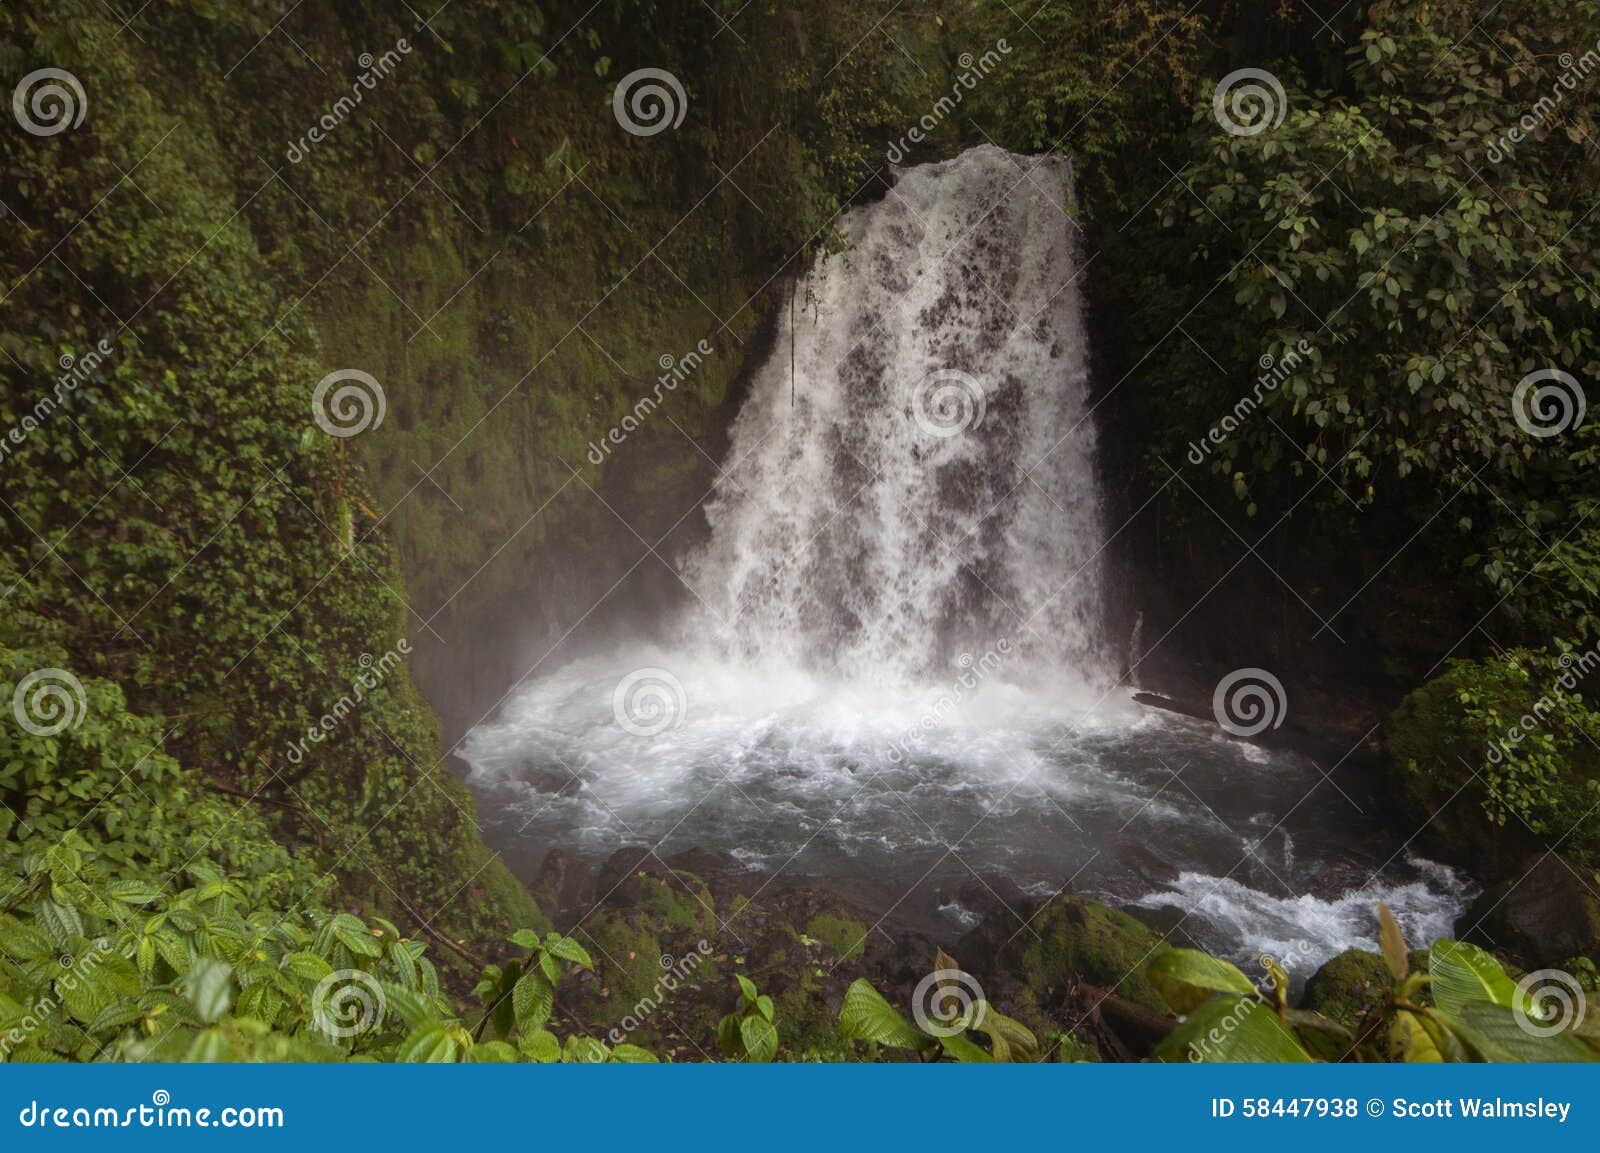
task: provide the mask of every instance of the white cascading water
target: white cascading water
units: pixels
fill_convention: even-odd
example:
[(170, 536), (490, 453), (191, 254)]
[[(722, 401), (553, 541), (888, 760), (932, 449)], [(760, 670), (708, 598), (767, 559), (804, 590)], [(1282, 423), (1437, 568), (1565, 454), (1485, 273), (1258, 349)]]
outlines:
[(1332, 786), (1306, 757), (1243, 744), (1198, 721), (1137, 708), (1118, 681), (1102, 630), (1101, 554), (1107, 534), (1095, 471), (1071, 164), (979, 147), (948, 162), (905, 170), (887, 198), (846, 215), (847, 254), (823, 258), (798, 288), (795, 325), (787, 317), (734, 425), (702, 548), (679, 566), (688, 593), (673, 641), (588, 653), (530, 682), (463, 745), (491, 842), (526, 872), (555, 844), (598, 858), (626, 845), (720, 850), (767, 874), (824, 877), (880, 908), (954, 932), (972, 922), (957, 895), (975, 873), (1001, 875), (1036, 897), (1073, 889), (1175, 920), (1210, 947), (1241, 957), (1266, 946), (1302, 975), (1335, 951), (1375, 939), (1374, 903), (1387, 899), (1414, 940), (1445, 935), (1471, 888), (1450, 870), (1397, 852), (1347, 780)]
[(708, 508), (712, 539), (686, 573), (710, 617), (735, 655), (845, 677), (918, 685), (1005, 637), (1046, 673), (1108, 688), (1112, 679), (1101, 657), (1099, 556), (1104, 537), (1088, 402), (1087, 351), (1077, 279), (1078, 230), (1070, 218), (1071, 168), (1067, 159), (1025, 160), (986, 145), (948, 162), (905, 171), (884, 201), (851, 213), (844, 226), (851, 251), (824, 261), (796, 290), (803, 311), (794, 325), (784, 315), (775, 355), (762, 370), (734, 426), (727, 479)]

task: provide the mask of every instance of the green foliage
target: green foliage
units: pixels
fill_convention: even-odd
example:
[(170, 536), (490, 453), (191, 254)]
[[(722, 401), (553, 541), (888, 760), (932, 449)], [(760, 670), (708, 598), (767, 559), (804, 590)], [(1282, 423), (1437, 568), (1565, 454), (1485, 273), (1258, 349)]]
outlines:
[(521, 931), (512, 939), (526, 951), (503, 965), (489, 965), (478, 988), (486, 1007), (474, 1028), (447, 994), (422, 942), (407, 938), (391, 923), (313, 907), (273, 908), (252, 900), (247, 886), (207, 866), (190, 866), (181, 873), (190, 884), (169, 896), (157, 887), (107, 880), (94, 852), (65, 843), (25, 858), (17, 872), (0, 877), (10, 893), (0, 904), (0, 1047), (8, 1060), (275, 1061), (652, 1061), (653, 1055), (633, 1044), (610, 1047), (580, 1033), (569, 1034), (563, 1044), (548, 1029), (554, 992), (565, 967), (593, 968), (585, 950), (569, 938)]
[[(864, 978), (853, 982), (846, 992), (839, 1019), (839, 1032), (842, 1040), (913, 1051), (923, 1060), (950, 1059), (961, 1063), (1032, 1062), (1041, 1059), (1041, 1048), (1035, 1034), (1020, 1022), (997, 1011), (980, 993), (972, 995), (978, 984), (940, 949), (935, 958), (935, 972), (918, 986), (916, 995), (924, 1001), (918, 1008), (918, 1025), (909, 1022)], [(988, 1050), (972, 1037), (974, 1033), (987, 1037)]]
[(741, 997), (739, 1008), (721, 1019), (717, 1029), (718, 1047), (724, 1055), (741, 1061), (770, 1062), (776, 1057), (779, 1042), (774, 1020), (774, 1004), (770, 997), (759, 993), (755, 984), (743, 975), (736, 975)]
[(1600, 659), (1591, 651), (1554, 652), (1516, 649), (1482, 661), (1457, 660), (1401, 703), (1391, 722), (1387, 748), (1400, 773), (1401, 793), (1412, 815), (1442, 811), (1445, 799), (1462, 794), (1445, 816), (1459, 840), (1487, 842), (1509, 836), (1541, 846), (1558, 837), (1569, 854), (1590, 864), (1600, 863), (1600, 821), (1593, 812), (1600, 782), (1600, 717), (1585, 699), (1586, 679), (1600, 670)]
[(1216, 993), (1229, 993), (1247, 996), (1255, 995), (1256, 988), (1245, 975), (1230, 963), (1191, 949), (1173, 949), (1157, 958), (1150, 967), (1149, 978), (1173, 1009), (1181, 1014), (1189, 1013)]
[[(1318, 1059), (1392, 1060), (1410, 1062), (1547, 1061), (1600, 1061), (1600, 1027), (1591, 1019), (1547, 1021), (1532, 994), (1523, 994), (1492, 956), (1469, 944), (1443, 939), (1433, 944), (1426, 973), (1413, 971), (1398, 925), (1386, 906), (1379, 905), (1380, 935), (1389, 982), (1379, 1020), (1368, 1022), (1360, 1037), (1315, 1013), (1290, 1011), (1282, 996), (1237, 989), (1244, 976), (1222, 962), (1190, 950), (1176, 949), (1162, 958), (1152, 974), (1185, 1018), (1157, 1049), (1158, 1059), (1203, 1062), (1303, 1062)], [(1432, 1005), (1422, 995), (1431, 988)]]
[[(1184, 482), (1219, 509), (1235, 496), (1239, 519), (1281, 516), (1305, 496), (1320, 513), (1316, 531), (1355, 536), (1381, 560), (1426, 530), (1442, 583), (1473, 573), (1479, 582), (1462, 615), (1499, 601), (1529, 637), (1600, 636), (1593, 589), (1600, 583), (1600, 530), (1590, 516), (1600, 500), (1600, 426), (1592, 420), (1545, 438), (1520, 428), (1513, 398), (1520, 381), (1534, 371), (1562, 370), (1591, 390), (1600, 373), (1593, 318), (1600, 291), (1596, 217), (1588, 212), (1599, 167), (1593, 147), (1600, 94), (1578, 83), (1538, 135), (1497, 164), (1500, 139), (1559, 83), (1561, 53), (1590, 42), (1600, 9), (1592, 0), (1512, 0), (1488, 14), (1466, 0), (1419, 5), (1392, 0), (1374, 5), (1333, 91), (1312, 86), (1291, 61), (1271, 65), (1286, 90), (1286, 117), (1277, 128), (1245, 137), (1224, 132), (1211, 113), (1212, 75), (1193, 92), (1194, 123), (1182, 176), (1161, 203), (1162, 231), (1147, 231), (1148, 258), (1125, 275), (1143, 279), (1141, 329), (1194, 334), (1163, 342), (1138, 369), (1159, 434), (1150, 452), (1154, 476), (1163, 483), (1188, 458)], [(1197, 301), (1191, 285), (1218, 285)]]

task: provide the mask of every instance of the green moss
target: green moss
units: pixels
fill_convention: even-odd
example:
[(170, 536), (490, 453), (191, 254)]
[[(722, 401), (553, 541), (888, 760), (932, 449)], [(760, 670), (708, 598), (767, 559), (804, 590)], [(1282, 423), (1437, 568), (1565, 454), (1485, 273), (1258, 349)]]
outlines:
[(592, 952), (606, 997), (593, 1009), (598, 1025), (615, 1025), (632, 1012), (638, 1001), (652, 993), (663, 972), (662, 958), (667, 955), (658, 936), (649, 929), (618, 914), (604, 911), (591, 916), (585, 927), (594, 947)]
[(822, 943), (838, 962), (848, 961), (860, 955), (864, 950), (868, 928), (863, 923), (847, 918), (825, 913), (814, 916), (805, 928), (805, 935)]
[(707, 935), (717, 928), (715, 909), (709, 888), (694, 875), (676, 869), (670, 877), (664, 878), (642, 875), (638, 878), (640, 887), (636, 903), (636, 914), (651, 924), (664, 936), (679, 934)]
[(1166, 1013), (1167, 1006), (1146, 975), (1150, 961), (1169, 947), (1162, 937), (1133, 917), (1089, 899), (1070, 895), (1060, 897), (1038, 915), (1033, 925), (1040, 936), (1027, 947), (1024, 957), (1024, 976), (1029, 993), (1039, 1009), (1048, 1012), (1075, 979), (1114, 989), (1118, 994), (1150, 1009)]
[(1518, 649), (1484, 661), (1453, 661), (1444, 673), (1406, 696), (1389, 721), (1387, 742), (1395, 791), (1410, 821), (1427, 822), (1431, 833), (1465, 851), (1482, 871), (1497, 872), (1528, 851), (1543, 849), (1549, 840), (1562, 839), (1564, 852), (1585, 864), (1600, 863), (1600, 819), (1593, 804), (1600, 784), (1600, 717), (1580, 696), (1583, 668), (1552, 653)]
[(1308, 980), (1302, 1006), (1358, 1034), (1369, 1020), (1380, 1014), (1387, 1001), (1392, 984), (1382, 956), (1378, 953), (1352, 949), (1330, 959)]

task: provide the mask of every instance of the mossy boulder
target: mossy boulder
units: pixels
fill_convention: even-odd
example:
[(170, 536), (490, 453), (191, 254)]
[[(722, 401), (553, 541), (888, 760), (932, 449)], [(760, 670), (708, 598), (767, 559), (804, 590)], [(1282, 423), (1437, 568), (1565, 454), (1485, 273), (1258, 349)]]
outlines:
[(1059, 1002), (1073, 983), (1084, 982), (1113, 989), (1117, 994), (1159, 1013), (1170, 1009), (1147, 977), (1150, 962), (1169, 948), (1163, 937), (1130, 915), (1081, 896), (1062, 895), (1045, 907), (1032, 922), (1039, 939), (1029, 941), (1023, 955), (1023, 976), (1032, 1000), (1042, 1011)]
[(1302, 1006), (1358, 1034), (1382, 1012), (1392, 984), (1382, 956), (1375, 952), (1351, 949), (1336, 956), (1324, 964), (1308, 981), (1303, 997)]
[(864, 949), (869, 930), (867, 925), (857, 920), (829, 913), (823, 913), (813, 917), (805, 926), (805, 937), (818, 941), (828, 949), (836, 961), (848, 961), (860, 955)]
[(1600, 716), (1574, 690), (1581, 685), (1580, 671), (1551, 653), (1518, 649), (1486, 661), (1453, 661), (1443, 673), (1406, 696), (1386, 726), (1390, 792), (1407, 825), (1422, 825), (1425, 841), (1481, 876), (1520, 876), (1522, 859), (1561, 838), (1564, 853), (1580, 864), (1600, 864), (1600, 818), (1593, 807), (1600, 784)]
[[(1380, 953), (1351, 948), (1327, 961), (1307, 982), (1300, 1006), (1348, 1029), (1359, 1040), (1384, 1018), (1393, 982)], [(1426, 971), (1430, 962), (1427, 950), (1416, 950), (1409, 954), (1408, 961), (1411, 971)], [(1431, 1004), (1431, 998), (1425, 989), (1416, 995), (1420, 1004)]]

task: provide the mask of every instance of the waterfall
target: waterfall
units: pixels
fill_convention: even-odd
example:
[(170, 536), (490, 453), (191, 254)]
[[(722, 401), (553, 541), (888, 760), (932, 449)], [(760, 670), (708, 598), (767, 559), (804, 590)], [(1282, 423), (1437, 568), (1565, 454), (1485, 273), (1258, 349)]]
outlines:
[(710, 542), (688, 562), (686, 578), (700, 601), (689, 628), (695, 637), (718, 633), (729, 656), (850, 678), (914, 684), (1005, 639), (1024, 666), (1073, 674), (1082, 682), (1110, 683), (1101, 644), (1099, 555), (1105, 539), (1088, 402), (1087, 366), (1071, 164), (1065, 157), (1023, 158), (986, 145), (949, 161), (904, 170), (884, 200), (852, 210), (841, 222), (848, 252), (822, 258), (796, 290), (803, 306), (793, 324), (786, 309), (776, 346), (736, 420), (722, 482), (708, 509)]
[[(596, 862), (622, 846), (652, 845), (663, 860), (690, 847), (717, 851), (768, 877), (836, 879), (857, 898), (944, 935), (970, 928), (970, 914), (951, 898), (976, 875), (1002, 874), (1029, 896), (1051, 897), (1065, 885), (1105, 900), (1171, 911), (1207, 946), (1241, 961), (1265, 947), (1305, 971), (1353, 943), (1371, 941), (1374, 902), (1388, 901), (1414, 938), (1439, 935), (1471, 896), (1469, 883), (1437, 864), (1397, 854), (1367, 806), (1301, 803), (1326, 777), (1309, 759), (1224, 738), (1211, 724), (1139, 706), (1115, 688), (1115, 671), (1144, 657), (1144, 637), (1104, 636), (1100, 555), (1107, 539), (1096, 471), (1070, 164), (984, 148), (902, 172), (887, 197), (842, 219), (847, 251), (824, 258), (797, 284), (793, 326), (785, 306), (771, 359), (754, 374), (707, 510), (709, 534), (677, 567), (694, 594), (656, 638), (593, 646), (540, 673), (464, 744), (490, 841), (528, 875), (549, 845), (570, 846)], [(1284, 849), (1269, 868), (1260, 852), (1267, 837)]]

